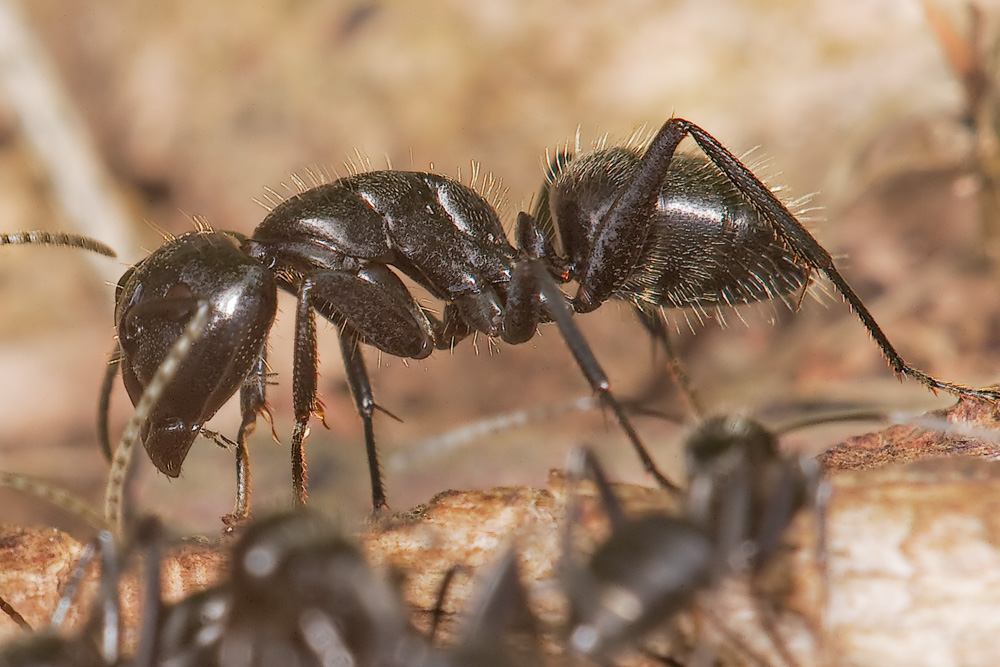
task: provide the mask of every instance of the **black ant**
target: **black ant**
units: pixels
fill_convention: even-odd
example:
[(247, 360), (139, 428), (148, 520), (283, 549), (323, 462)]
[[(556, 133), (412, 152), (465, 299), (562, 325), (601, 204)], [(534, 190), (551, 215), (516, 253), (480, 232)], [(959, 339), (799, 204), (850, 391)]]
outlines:
[[(568, 642), (572, 650), (597, 658), (607, 658), (641, 640), (648, 633), (692, 605), (698, 595), (732, 574), (749, 575), (761, 624), (785, 663), (796, 664), (774, 628), (772, 615), (762, 606), (755, 578), (773, 558), (789, 525), (800, 510), (811, 505), (817, 512), (819, 553), (823, 555), (825, 501), (819, 467), (815, 460), (794, 458), (779, 451), (777, 434), (749, 417), (723, 416), (704, 419), (688, 437), (685, 444), (691, 480), (683, 513), (652, 512), (627, 518), (598, 460), (588, 449), (575, 452), (568, 468), (577, 481), (587, 475), (593, 480), (610, 523), (610, 534), (583, 565), (574, 555), (573, 528), (579, 521), (579, 500), (571, 493), (564, 534), (563, 578), (572, 609)], [(807, 418), (783, 431), (835, 421), (885, 419), (881, 412), (858, 412), (824, 415)]]
[[(304, 449), (311, 415), (323, 416), (317, 393), (315, 312), (337, 325), (349, 385), (364, 426), (374, 508), (381, 509), (386, 502), (372, 426), (376, 404), (362, 354), (361, 342), (400, 357), (421, 359), (476, 332), (514, 344), (530, 341), (540, 323), (554, 321), (593, 390), (616, 417), (646, 468), (664, 488), (677, 488), (656, 468), (571, 315), (591, 311), (615, 297), (632, 303), (651, 333), (667, 345), (662, 309), (687, 306), (703, 309), (781, 298), (806, 289), (814, 273), (825, 274), (861, 320), (897, 376), (913, 378), (931, 389), (1000, 401), (997, 389), (975, 389), (934, 378), (904, 362), (834, 264), (830, 255), (756, 176), (713, 137), (685, 119), (669, 119), (646, 147), (612, 147), (577, 156), (558, 154), (533, 214), (518, 214), (514, 246), (508, 241), (494, 208), (472, 188), (436, 174), (393, 171), (364, 172), (305, 190), (273, 207), (251, 236), (203, 228), (171, 240), (124, 274), (117, 287), (115, 317), (119, 344), (102, 395), (106, 396), (118, 364), (133, 403), (199, 303), (211, 304), (208, 329), (190, 350), (191, 361), (158, 403), (140, 437), (157, 469), (174, 478), (206, 421), (239, 389), (242, 420), (236, 439), (237, 498), (232, 520), (248, 516), (250, 487), (247, 441), (259, 412), (270, 418), (266, 402), (266, 340), (275, 316), (278, 287), (297, 296), (292, 382), (295, 423), (292, 438), (292, 471), (295, 502), (306, 503), (307, 483)], [(440, 320), (419, 304), (390, 266), (407, 275), (446, 304)], [(679, 143), (690, 135), (707, 158), (675, 154)], [(576, 295), (567, 298), (558, 285), (576, 280)]]
[(159, 639), (158, 663), (183, 667), (187, 665), (313, 665), (346, 664), (371, 665), (417, 664), (426, 647), (410, 628), (405, 609), (394, 587), (371, 569), (356, 546), (343, 537), (321, 516), (302, 509), (250, 522), (232, 550), (229, 578), (224, 582), (164, 610)]
[(520, 624), (526, 605), (517, 577), (516, 560), (511, 550), (482, 582), (480, 598), (474, 605), (457, 645), (446, 649), (434, 648), (410, 626), (406, 608), (396, 588), (369, 566), (356, 546), (338, 533), (323, 516), (301, 509), (250, 522), (232, 550), (230, 576), (222, 583), (163, 610), (157, 641), (157, 664), (184, 667), (188, 665), (313, 665), (350, 664), (373, 666), (459, 667), (484, 664), (507, 665), (541, 664), (533, 650), (506, 647), (504, 629)]

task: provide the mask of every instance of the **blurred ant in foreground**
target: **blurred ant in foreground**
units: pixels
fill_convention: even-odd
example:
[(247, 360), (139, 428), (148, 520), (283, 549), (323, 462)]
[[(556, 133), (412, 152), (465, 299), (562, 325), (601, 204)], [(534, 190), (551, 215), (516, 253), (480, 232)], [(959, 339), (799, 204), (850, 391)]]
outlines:
[[(134, 667), (235, 667), (356, 665), (360, 667), (509, 667), (542, 664), (537, 648), (508, 642), (508, 629), (521, 626), (520, 614), (527, 612), (521, 592), (514, 555), (510, 551), (482, 581), (465, 629), (454, 647), (436, 647), (411, 627), (407, 608), (393, 585), (369, 567), (359, 550), (322, 517), (303, 509), (250, 522), (231, 550), (229, 574), (222, 582), (169, 606), (160, 599), (160, 573), (163, 536), (157, 521), (141, 521), (131, 550), (144, 550), (143, 595), (137, 650), (132, 656), (125, 656), (118, 587), (123, 559), (109, 530), (98, 538), (102, 565), (98, 592), (82, 632), (66, 637), (57, 635), (55, 628), (22, 636), (0, 647), (0, 667), (111, 667), (118, 664)], [(74, 592), (69, 591), (59, 604), (67, 607)], [(58, 611), (53, 626), (60, 623)]]
[[(636, 648), (650, 631), (667, 625), (678, 612), (691, 608), (698, 596), (732, 575), (747, 575), (760, 625), (785, 664), (797, 664), (779, 634), (772, 610), (764, 606), (758, 577), (776, 555), (785, 532), (799, 511), (810, 506), (816, 510), (818, 553), (822, 561), (825, 541), (825, 488), (817, 461), (781, 453), (777, 434), (752, 419), (740, 416), (721, 416), (705, 419), (687, 438), (685, 446), (691, 478), (682, 513), (674, 515), (662, 511), (627, 517), (596, 457), (587, 449), (576, 451), (568, 466), (572, 480), (592, 479), (610, 524), (610, 534), (584, 563), (575, 556), (573, 530), (581, 518), (577, 491), (570, 494), (563, 540), (563, 582), (571, 604), (571, 617), (567, 640), (570, 650), (605, 661), (627, 648)], [(783, 432), (834, 421), (885, 420), (881, 412), (817, 415), (785, 428)], [(752, 656), (751, 649), (731, 634), (727, 637)], [(755, 657), (754, 662), (768, 663)]]
[[(814, 273), (824, 273), (866, 327), (895, 374), (956, 395), (1000, 400), (996, 389), (976, 389), (937, 379), (905, 363), (835, 266), (830, 255), (757, 177), (711, 135), (686, 120), (671, 118), (646, 146), (607, 147), (579, 156), (558, 154), (533, 213), (519, 213), (512, 246), (492, 205), (470, 187), (436, 174), (394, 171), (360, 173), (306, 190), (274, 206), (250, 237), (204, 227), (171, 240), (125, 273), (115, 292), (118, 344), (102, 395), (107, 396), (118, 365), (134, 403), (199, 303), (210, 304), (210, 321), (141, 433), (142, 442), (158, 470), (174, 478), (204, 424), (239, 389), (242, 420), (236, 439), (237, 495), (232, 521), (249, 515), (250, 477), (247, 441), (260, 412), (267, 417), (265, 342), (275, 317), (278, 287), (297, 296), (292, 384), (295, 424), (292, 436), (292, 478), (296, 503), (306, 503), (307, 483), (304, 447), (311, 415), (323, 416), (317, 396), (316, 312), (337, 326), (348, 380), (364, 428), (374, 508), (387, 503), (372, 428), (376, 404), (362, 354), (362, 342), (399, 357), (421, 359), (477, 332), (515, 345), (532, 339), (539, 324), (554, 321), (593, 390), (616, 417), (648, 472), (665, 488), (677, 488), (657, 469), (571, 316), (592, 311), (614, 297), (632, 303), (649, 331), (667, 347), (664, 308), (689, 307), (700, 310), (786, 297), (807, 288)], [(446, 305), (440, 319), (418, 304), (391, 267), (409, 276)], [(679, 143), (690, 135), (706, 157), (676, 154)], [(571, 299), (558, 288), (571, 280), (579, 286)]]
[(541, 665), (535, 650), (509, 645), (506, 632), (518, 620), (513, 616), (528, 612), (523, 602), (514, 554), (509, 551), (477, 587), (481, 591), (455, 647), (437, 648), (410, 626), (408, 610), (395, 588), (369, 566), (356, 546), (343, 537), (322, 516), (302, 509), (250, 522), (233, 549), (229, 580), (164, 610), (158, 638), (158, 664), (174, 667), (229, 667), (278, 664), (302, 667), (340, 664), (373, 667), (451, 667)]

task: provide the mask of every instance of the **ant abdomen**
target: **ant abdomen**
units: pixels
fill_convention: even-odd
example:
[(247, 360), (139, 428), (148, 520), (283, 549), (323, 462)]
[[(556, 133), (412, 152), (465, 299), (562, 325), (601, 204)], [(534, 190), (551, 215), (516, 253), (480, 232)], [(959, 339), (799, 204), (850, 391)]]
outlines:
[[(797, 262), (794, 254), (777, 236), (774, 227), (712, 163), (698, 155), (676, 154), (658, 193), (649, 234), (636, 263), (619, 277), (615, 295), (623, 299), (667, 307), (711, 308), (764, 301), (790, 294), (802, 288), (809, 269)], [(549, 195), (551, 210), (575, 278), (584, 274), (593, 255), (591, 244), (604, 214), (638, 171), (642, 153), (628, 146), (602, 149), (553, 165)]]
[(272, 273), (241, 251), (242, 236), (227, 232), (197, 231), (175, 238), (125, 274), (118, 285), (115, 317), (122, 354), (121, 369), (125, 385), (132, 401), (137, 401), (201, 302), (210, 304), (210, 321), (184, 364), (199, 371), (187, 374), (185, 382), (169, 386), (153, 410), (141, 439), (158, 470), (174, 478), (202, 426), (241, 385), (262, 353), (266, 337), (276, 314), (277, 288)]

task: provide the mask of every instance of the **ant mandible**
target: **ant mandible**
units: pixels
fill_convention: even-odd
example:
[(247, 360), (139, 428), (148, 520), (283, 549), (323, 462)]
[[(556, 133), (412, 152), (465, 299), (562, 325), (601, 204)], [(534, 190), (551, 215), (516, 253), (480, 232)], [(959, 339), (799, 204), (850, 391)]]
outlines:
[[(519, 213), (512, 247), (491, 204), (471, 188), (437, 174), (395, 171), (360, 173), (303, 191), (274, 207), (250, 237), (205, 228), (174, 238), (124, 274), (117, 287), (116, 322), (124, 383), (134, 403), (199, 303), (211, 303), (210, 322), (157, 406), (141, 437), (157, 469), (174, 477), (203, 425), (239, 388), (242, 420), (236, 440), (237, 498), (233, 519), (244, 519), (249, 513), (249, 456), (246, 444), (259, 412), (267, 416), (265, 346), (275, 316), (278, 287), (297, 296), (293, 372), (292, 472), (295, 500), (303, 505), (308, 497), (304, 447), (311, 415), (323, 416), (317, 397), (315, 312), (338, 326), (348, 382), (364, 427), (374, 508), (382, 508), (386, 501), (374, 440), (373, 415), (377, 408), (360, 347), (363, 342), (395, 356), (421, 359), (476, 332), (514, 344), (530, 341), (540, 323), (554, 321), (593, 390), (615, 415), (645, 467), (664, 487), (677, 488), (657, 470), (571, 315), (593, 311), (612, 297), (631, 302), (652, 334), (666, 344), (662, 308), (726, 306), (784, 297), (806, 288), (814, 272), (825, 274), (862, 322), (896, 374), (957, 395), (1000, 400), (998, 390), (972, 388), (935, 378), (905, 363), (837, 269), (831, 257), (772, 192), (715, 138), (687, 120), (670, 118), (645, 148), (616, 146), (576, 157), (564, 153), (557, 156), (533, 214)], [(412, 278), (445, 304), (441, 320), (419, 305), (390, 266)], [(675, 154), (685, 136), (692, 137), (706, 157)], [(571, 280), (579, 285), (572, 299), (558, 288)], [(113, 364), (105, 380), (105, 396), (118, 364)], [(555, 252), (557, 229), (562, 255)]]

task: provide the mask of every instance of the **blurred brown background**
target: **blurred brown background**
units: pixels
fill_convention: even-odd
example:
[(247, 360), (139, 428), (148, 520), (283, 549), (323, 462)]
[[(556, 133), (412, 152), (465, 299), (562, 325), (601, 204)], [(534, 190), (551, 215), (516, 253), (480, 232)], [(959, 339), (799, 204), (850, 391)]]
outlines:
[[(989, 268), (979, 200), (983, 180), (967, 159), (981, 143), (960, 121), (966, 98), (920, 3), (906, 0), (649, 2), (313, 2), (293, 0), (146, 3), (34, 0), (17, 5), (52, 59), (128, 209), (140, 244), (121, 248), (117, 274), (160, 243), (158, 227), (176, 234), (191, 229), (191, 215), (205, 216), (215, 227), (250, 233), (264, 213), (253, 199), (311, 166), (344, 173), (343, 162), (362, 154), (376, 167), (433, 169), (469, 180), (471, 160), (502, 179), (507, 190), (506, 222), (538, 192), (544, 151), (580, 135), (585, 147), (604, 133), (619, 139), (645, 123), (653, 130), (673, 113), (697, 122), (739, 154), (756, 146), (767, 163), (758, 171), (796, 197), (815, 192), (811, 225), (905, 358), (933, 374), (975, 385), (1000, 379), (999, 287)], [(562, 464), (568, 447), (585, 441), (613, 453), (616, 475), (644, 479), (622, 433), (598, 413), (571, 414), (484, 437), (450, 454), (408, 459), (426, 439), (483, 418), (586, 396), (587, 387), (554, 329), (517, 348), (466, 344), (404, 367), (397, 359), (368, 354), (377, 399), (405, 423), (379, 416), (376, 425), (392, 507), (402, 509), (445, 489), (543, 482), (548, 469)], [(93, 434), (98, 386), (112, 342), (113, 291), (83, 257), (67, 249), (0, 248), (0, 468), (46, 477), (100, 502), (105, 468)], [(808, 302), (794, 317), (782, 307), (748, 309), (725, 330), (710, 322), (693, 336), (680, 315), (681, 350), (701, 393), (718, 409), (760, 410), (816, 400), (847, 400), (917, 409), (951, 402), (893, 379), (863, 329), (837, 298)], [(343, 378), (333, 330), (321, 338), (321, 389), (330, 431), (315, 426), (308, 447), (314, 502), (354, 516), (369, 507), (361, 429)], [(140, 455), (139, 510), (159, 510), (186, 530), (214, 530), (233, 499), (232, 454), (205, 442), (195, 446), (179, 481), (158, 476)], [(0, 97), (0, 230), (70, 228), (50, 195), (49, 176), (27, 143), (11, 108)], [(291, 297), (285, 297), (271, 339), (272, 363), (279, 376), (269, 395), (283, 447), (271, 442), (263, 425), (252, 442), (257, 506), (285, 503), (289, 496)], [(622, 396), (638, 395), (651, 377), (651, 347), (625, 307), (610, 305), (579, 321)], [(638, 428), (665, 466), (675, 465), (680, 431), (674, 423), (637, 417)], [(73, 522), (4, 491), (0, 521)], [(118, 434), (130, 410), (119, 381), (115, 388), (112, 432)], [(961, 33), (969, 26), (964, 3), (941, 2), (945, 15)], [(211, 425), (232, 436), (238, 420), (234, 401)], [(654, 397), (658, 408), (682, 412), (669, 387)], [(984, 5), (984, 44), (995, 34), (995, 7)]]

